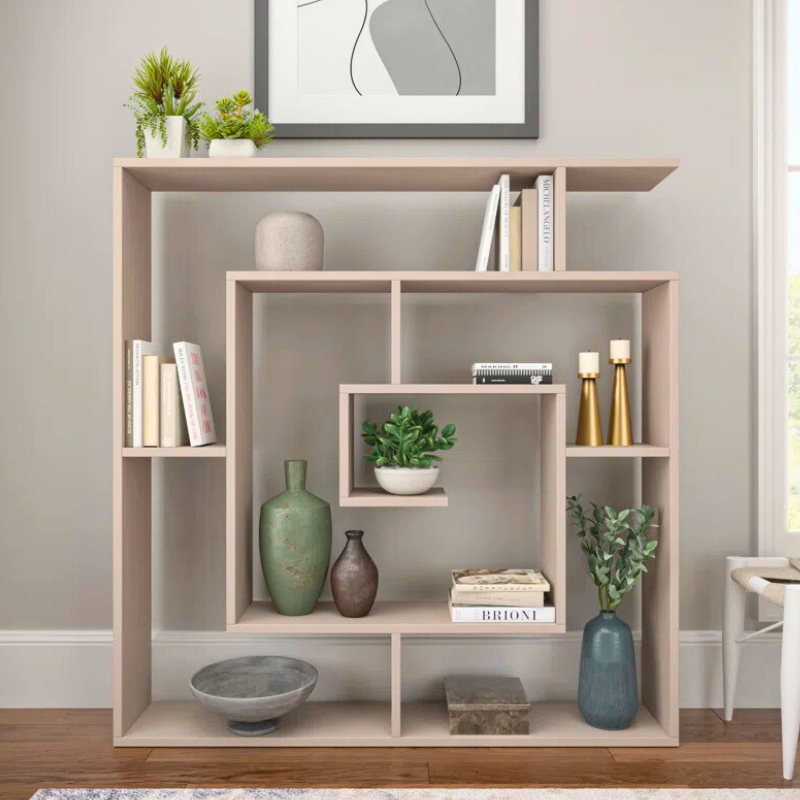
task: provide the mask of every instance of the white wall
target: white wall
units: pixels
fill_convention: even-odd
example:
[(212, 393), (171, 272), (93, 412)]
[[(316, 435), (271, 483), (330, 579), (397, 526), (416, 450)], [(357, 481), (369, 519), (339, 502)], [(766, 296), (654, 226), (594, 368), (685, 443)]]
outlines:
[[(252, 5), (250, 0), (74, 0), (0, 3), (0, 110), (7, 130), (0, 153), (0, 362), (3, 377), (0, 467), (0, 629), (109, 629), (111, 622), (111, 157), (134, 154), (133, 120), (121, 104), (129, 92), (129, 74), (141, 55), (166, 43), (176, 55), (189, 55), (201, 69), (206, 102), (252, 82)], [(275, 142), (268, 155), (480, 155), (680, 157), (682, 168), (651, 194), (570, 197), (568, 249), (570, 269), (675, 269), (681, 275), (681, 627), (713, 631), (721, 625), (722, 557), (754, 550), (753, 417), (750, 226), (750, 3), (746, 0), (541, 0), (541, 136), (533, 141), (405, 141)], [(326, 268), (470, 268), (484, 198), (477, 195), (308, 195), (171, 196), (157, 199), (155, 218), (155, 335), (168, 341), (189, 337), (204, 346), (218, 421), (224, 420), (224, 270), (251, 266), (253, 224), (269, 209), (296, 207), (313, 212), (326, 228)], [(504, 408), (453, 399), (435, 408), (461, 425), (462, 444), (448, 461), (450, 509), (433, 513), (333, 510), (337, 552), (347, 526), (360, 526), (382, 572), (383, 596), (440, 595), (442, 571), (458, 562), (523, 558), (531, 541), (529, 487), (536, 477), (522, 447), (536, 435), (525, 406), (510, 399)], [(281, 346), (260, 350), (256, 377), (265, 389), (256, 424), (256, 505), (280, 489), (283, 457), (309, 457), (311, 490), (332, 500), (336, 495), (335, 385), (384, 379), (387, 332), (385, 298), (260, 298), (256, 336)], [(562, 381), (571, 382), (576, 349), (635, 332), (635, 307), (631, 299), (529, 298), (414, 298), (406, 327), (407, 376), (415, 380), (453, 379), (477, 357), (553, 359)], [(160, 626), (179, 630), (223, 627), (223, 465), (181, 463), (158, 466), (155, 494), (165, 500), (155, 518), (155, 616)], [(613, 503), (633, 503), (631, 470), (625, 464), (570, 465), (568, 488)], [(570, 624), (577, 631), (595, 608), (576, 547), (570, 547)], [(573, 385), (567, 426), (577, 422)], [(606, 404), (611, 384), (606, 375), (600, 395)], [(476, 498), (476, 474), (486, 469)]]

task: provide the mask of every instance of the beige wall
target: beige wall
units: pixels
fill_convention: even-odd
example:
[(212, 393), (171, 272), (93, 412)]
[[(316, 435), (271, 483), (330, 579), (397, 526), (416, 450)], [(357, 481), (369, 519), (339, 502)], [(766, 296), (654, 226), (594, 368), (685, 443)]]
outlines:
[[(203, 73), (206, 101), (252, 83), (252, 9), (250, 0), (72, 0), (0, 3), (0, 109), (6, 128), (0, 153), (0, 363), (3, 377), (0, 466), (0, 628), (107, 628), (111, 622), (110, 463), (111, 157), (135, 152), (130, 114), (122, 108), (132, 67), (143, 53), (167, 43), (175, 54), (190, 54)], [(675, 269), (681, 273), (682, 627), (696, 629), (720, 627), (722, 556), (752, 551), (754, 539), (750, 191), (750, 3), (743, 0), (541, 0), (541, 138), (535, 141), (277, 142), (268, 154), (677, 156), (683, 167), (653, 194), (570, 198), (569, 267), (573, 269)], [(469, 268), (474, 258), (483, 198), (477, 195), (221, 196), (159, 198), (155, 211), (156, 336), (198, 340), (205, 350), (218, 420), (224, 421), (223, 272), (251, 266), (253, 224), (270, 209), (295, 207), (313, 212), (325, 226), (327, 268)], [(366, 544), (380, 565), (384, 596), (441, 595), (442, 572), (451, 566), (536, 555), (529, 488), (537, 476), (526, 455), (535, 438), (535, 419), (523, 402), (494, 403), (444, 400), (434, 408), (459, 424), (462, 442), (447, 466), (451, 508), (435, 512), (334, 510), (337, 552), (349, 525), (367, 529)], [(333, 501), (336, 494), (335, 388), (338, 382), (384, 380), (388, 331), (385, 298), (259, 298), (257, 341), (256, 505), (280, 489), (282, 458), (309, 457), (311, 489)], [(415, 298), (408, 308), (406, 376), (415, 380), (454, 380), (478, 357), (551, 359), (571, 392), (568, 426), (575, 425), (575, 351), (635, 332), (637, 308), (628, 298)], [(169, 628), (207, 628), (223, 626), (223, 465), (175, 462), (158, 466), (156, 484), (156, 619)], [(634, 502), (632, 468), (623, 464), (570, 466), (569, 489), (612, 503)], [(593, 611), (594, 596), (570, 543), (570, 626), (578, 629)], [(721, 378), (734, 375), (734, 390), (721, 393)], [(600, 389), (607, 403), (608, 378)]]

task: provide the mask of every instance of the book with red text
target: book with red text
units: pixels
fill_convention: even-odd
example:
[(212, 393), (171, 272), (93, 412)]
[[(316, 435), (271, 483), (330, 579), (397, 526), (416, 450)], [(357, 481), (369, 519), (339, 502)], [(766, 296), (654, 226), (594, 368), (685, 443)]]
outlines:
[(173, 345), (190, 442), (193, 447), (216, 443), (216, 434), (200, 346), (187, 342), (178, 342)]

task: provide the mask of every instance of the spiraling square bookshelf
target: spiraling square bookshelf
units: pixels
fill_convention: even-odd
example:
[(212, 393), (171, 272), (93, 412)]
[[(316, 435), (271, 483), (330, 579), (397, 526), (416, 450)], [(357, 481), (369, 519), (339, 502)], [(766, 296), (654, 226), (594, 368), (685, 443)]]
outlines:
[[(670, 272), (583, 272), (566, 270), (567, 191), (650, 191), (677, 168), (677, 161), (665, 159), (299, 159), (257, 159), (114, 160), (114, 362), (113, 425), (114, 647), (114, 743), (118, 746), (674, 746), (678, 744), (678, 275)], [(387, 384), (339, 387), (340, 437), (340, 504), (383, 508), (386, 514), (411, 503), (434, 514), (448, 502), (445, 488), (419, 498), (391, 498), (353, 483), (353, 398), (360, 394), (492, 394), (501, 403), (504, 394), (525, 393), (541, 405), (541, 563), (552, 584), (557, 620), (552, 624), (452, 624), (445, 604), (408, 601), (378, 602), (368, 618), (345, 619), (327, 602), (305, 618), (280, 617), (268, 603), (253, 601), (253, 294), (266, 292), (381, 293), (389, 296), (390, 380)], [(206, 449), (124, 449), (124, 342), (132, 338), (151, 339), (151, 192), (238, 191), (488, 191), (503, 173), (510, 174), (513, 191), (530, 186), (539, 174), (554, 174), (555, 271), (551, 273), (399, 272), (368, 271), (299, 273), (236, 271), (226, 273), (227, 442)], [(641, 709), (633, 726), (623, 732), (598, 731), (582, 721), (575, 702), (538, 702), (528, 736), (449, 736), (445, 705), (402, 701), (402, 641), (409, 636), (558, 636), (566, 630), (567, 585), (564, 498), (568, 462), (585, 458), (641, 458), (642, 496), (659, 509), (659, 554), (642, 583)], [(191, 702), (151, 700), (151, 464), (158, 457), (224, 458), (226, 469), (226, 629), (232, 633), (282, 635), (385, 636), (390, 649), (391, 696), (389, 702), (310, 702), (286, 719), (277, 734), (249, 739), (229, 734), (224, 721)], [(630, 448), (568, 446), (565, 429), (566, 387), (489, 387), (403, 384), (401, 336), (403, 297), (409, 293), (628, 293), (641, 295), (643, 443)]]

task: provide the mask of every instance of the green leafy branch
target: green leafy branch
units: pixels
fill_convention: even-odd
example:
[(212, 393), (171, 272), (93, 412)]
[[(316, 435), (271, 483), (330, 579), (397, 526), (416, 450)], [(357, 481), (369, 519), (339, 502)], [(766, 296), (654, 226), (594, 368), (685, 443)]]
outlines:
[(601, 611), (615, 611), (626, 594), (631, 592), (647, 569), (645, 563), (654, 559), (657, 541), (648, 537), (649, 529), (659, 527), (652, 522), (656, 514), (655, 509), (646, 505), (636, 509), (626, 509), (618, 513), (611, 507), (592, 504), (592, 513), (587, 513), (580, 504), (580, 496), (569, 496), (567, 510), (577, 528), (581, 548), (587, 558), (589, 573), (597, 588)]
[(246, 90), (241, 90), (232, 96), (222, 98), (216, 102), (216, 113), (212, 115), (207, 113), (203, 115), (200, 125), (200, 135), (203, 140), (210, 142), (216, 139), (226, 139), (230, 140), (251, 139), (259, 150), (272, 140), (274, 128), (266, 117), (256, 109), (246, 111), (245, 107), (254, 101)]
[(377, 467), (392, 466), (425, 468), (442, 459), (433, 453), (452, 449), (457, 441), (454, 437), (456, 426), (449, 423), (440, 431), (433, 421), (433, 414), (430, 410), (420, 414), (417, 410), (402, 406), (378, 429), (374, 422), (367, 420), (362, 425), (362, 438), (367, 445), (373, 448), (372, 452), (365, 455), (365, 459)]

